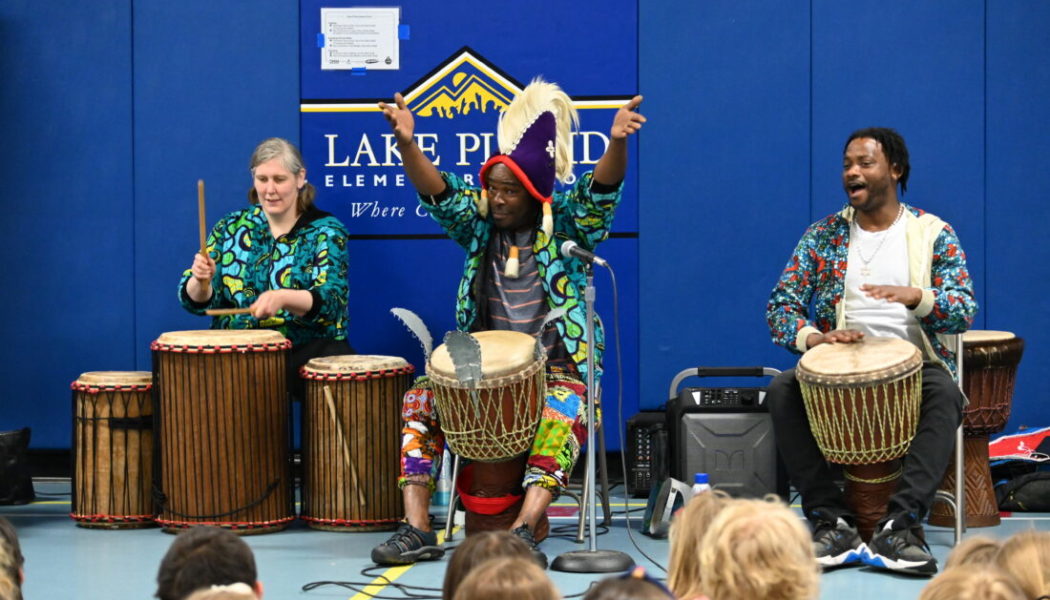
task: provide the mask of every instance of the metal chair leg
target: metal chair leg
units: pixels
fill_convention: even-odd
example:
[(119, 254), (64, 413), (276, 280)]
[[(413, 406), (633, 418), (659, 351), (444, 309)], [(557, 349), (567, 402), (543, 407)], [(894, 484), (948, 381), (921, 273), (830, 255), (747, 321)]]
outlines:
[(453, 540), (453, 533), (456, 509), (459, 498), (455, 484), (458, 480), (458, 476), (460, 465), (460, 459), (459, 455), (453, 455), (453, 466), (451, 478), (451, 488), (446, 521), (444, 541), (449, 542)]

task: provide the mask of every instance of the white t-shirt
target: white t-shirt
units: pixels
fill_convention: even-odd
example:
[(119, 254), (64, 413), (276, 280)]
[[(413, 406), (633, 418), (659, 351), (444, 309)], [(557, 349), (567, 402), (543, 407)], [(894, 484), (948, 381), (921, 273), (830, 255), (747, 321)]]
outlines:
[(854, 222), (851, 227), (847, 272), (845, 278), (845, 319), (847, 328), (857, 330), (874, 337), (896, 337), (910, 341), (918, 347), (922, 348), (922, 332), (916, 319), (902, 303), (871, 298), (859, 289), (862, 284), (910, 286), (905, 222), (902, 218), (886, 230), (875, 232), (865, 231)]

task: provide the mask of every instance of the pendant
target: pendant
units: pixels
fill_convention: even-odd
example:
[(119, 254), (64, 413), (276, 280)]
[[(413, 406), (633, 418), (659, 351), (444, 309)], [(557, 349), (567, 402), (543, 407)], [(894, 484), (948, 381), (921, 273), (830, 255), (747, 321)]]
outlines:
[(870, 269), (865, 265), (860, 270), (861, 275), (864, 277), (868, 277), (872, 274), (871, 273)]

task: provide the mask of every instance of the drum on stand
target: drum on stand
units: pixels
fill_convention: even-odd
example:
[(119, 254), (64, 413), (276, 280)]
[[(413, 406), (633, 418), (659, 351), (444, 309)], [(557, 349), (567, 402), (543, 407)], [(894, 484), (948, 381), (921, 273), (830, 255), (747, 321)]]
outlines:
[(294, 519), (293, 494), (289, 456), (290, 429), (289, 404), (287, 399), (285, 361), (290, 342), (279, 333), (271, 330), (204, 330), (163, 333), (152, 345), (156, 399), (157, 457), (158, 522), (169, 531), (201, 524), (224, 527), (242, 533), (263, 533), (281, 530)]
[(888, 499), (896, 489), (901, 472), (901, 459), (906, 453), (917, 429), (921, 402), (922, 355), (912, 343), (896, 338), (866, 337), (860, 342), (817, 345), (802, 356), (796, 369), (811, 429), (817, 444), (828, 461), (842, 464), (846, 480), (845, 499), (856, 517), (858, 530), (865, 541), (870, 539), (877, 521), (885, 515)]
[[(507, 530), (517, 517), (524, 500), (522, 486), (527, 456), (533, 441), (546, 398), (545, 354), (537, 348), (537, 340), (527, 334), (510, 331), (485, 331), (471, 334), (480, 346), (482, 378), (473, 390), (458, 378), (447, 344), (440, 346), (431, 354), (427, 367), (441, 428), (451, 451), (472, 462), (463, 469), (455, 484), (466, 509), (466, 535), (488, 530)], [(549, 522), (545, 514), (534, 527), (535, 540), (542, 541), (549, 534)]]
[(337, 531), (372, 531), (396, 528), (404, 513), (402, 497), (398, 488), (402, 398), (409, 388), (414, 367), (402, 358), (390, 356), (342, 355), (311, 359), (300, 371), (306, 388), (303, 412), (303, 444), (304, 478), (302, 490), (301, 518), (312, 528)]
[(153, 446), (152, 402), (151, 398), (152, 376), (150, 372), (97, 371), (84, 373), (71, 384), (73, 400), (73, 455), (72, 508), (70, 516), (82, 527), (116, 529), (155, 526), (152, 494)]
[[(965, 523), (967, 527), (980, 527), (997, 526), (1001, 522), (990, 470), (988, 443), (990, 434), (1002, 431), (1009, 419), (1017, 369), (1023, 354), (1024, 341), (1009, 331), (972, 330), (963, 334), (963, 388), (970, 404), (963, 410), (964, 454)], [(948, 503), (937, 503), (931, 508), (929, 522), (935, 526), (954, 526), (954, 509)], [(955, 489), (954, 455), (939, 489), (952, 493)]]

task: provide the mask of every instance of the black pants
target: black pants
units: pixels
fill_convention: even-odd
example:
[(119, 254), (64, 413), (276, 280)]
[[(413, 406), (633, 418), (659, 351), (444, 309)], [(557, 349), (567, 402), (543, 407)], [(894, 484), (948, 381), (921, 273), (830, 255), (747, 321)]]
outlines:
[(307, 363), (310, 359), (318, 357), (353, 354), (355, 353), (346, 340), (317, 339), (292, 347), (287, 357), (286, 365), (287, 369), (287, 391), (293, 401), (303, 401), (305, 385), (299, 374), (299, 369)]
[[(903, 472), (897, 490), (890, 498), (887, 516), (908, 515), (911, 522), (919, 524), (928, 510), (945, 472), (954, 447), (956, 429), (961, 421), (962, 394), (947, 370), (933, 363), (924, 363), (922, 373), (922, 397), (918, 427), (908, 452), (903, 459)], [(822, 518), (850, 515), (850, 511), (828, 465), (817, 445), (810, 428), (799, 384), (792, 368), (774, 378), (767, 390), (767, 401), (772, 417), (776, 443), (792, 482), (801, 495), (804, 515), (815, 520), (814, 510), (823, 513)]]

